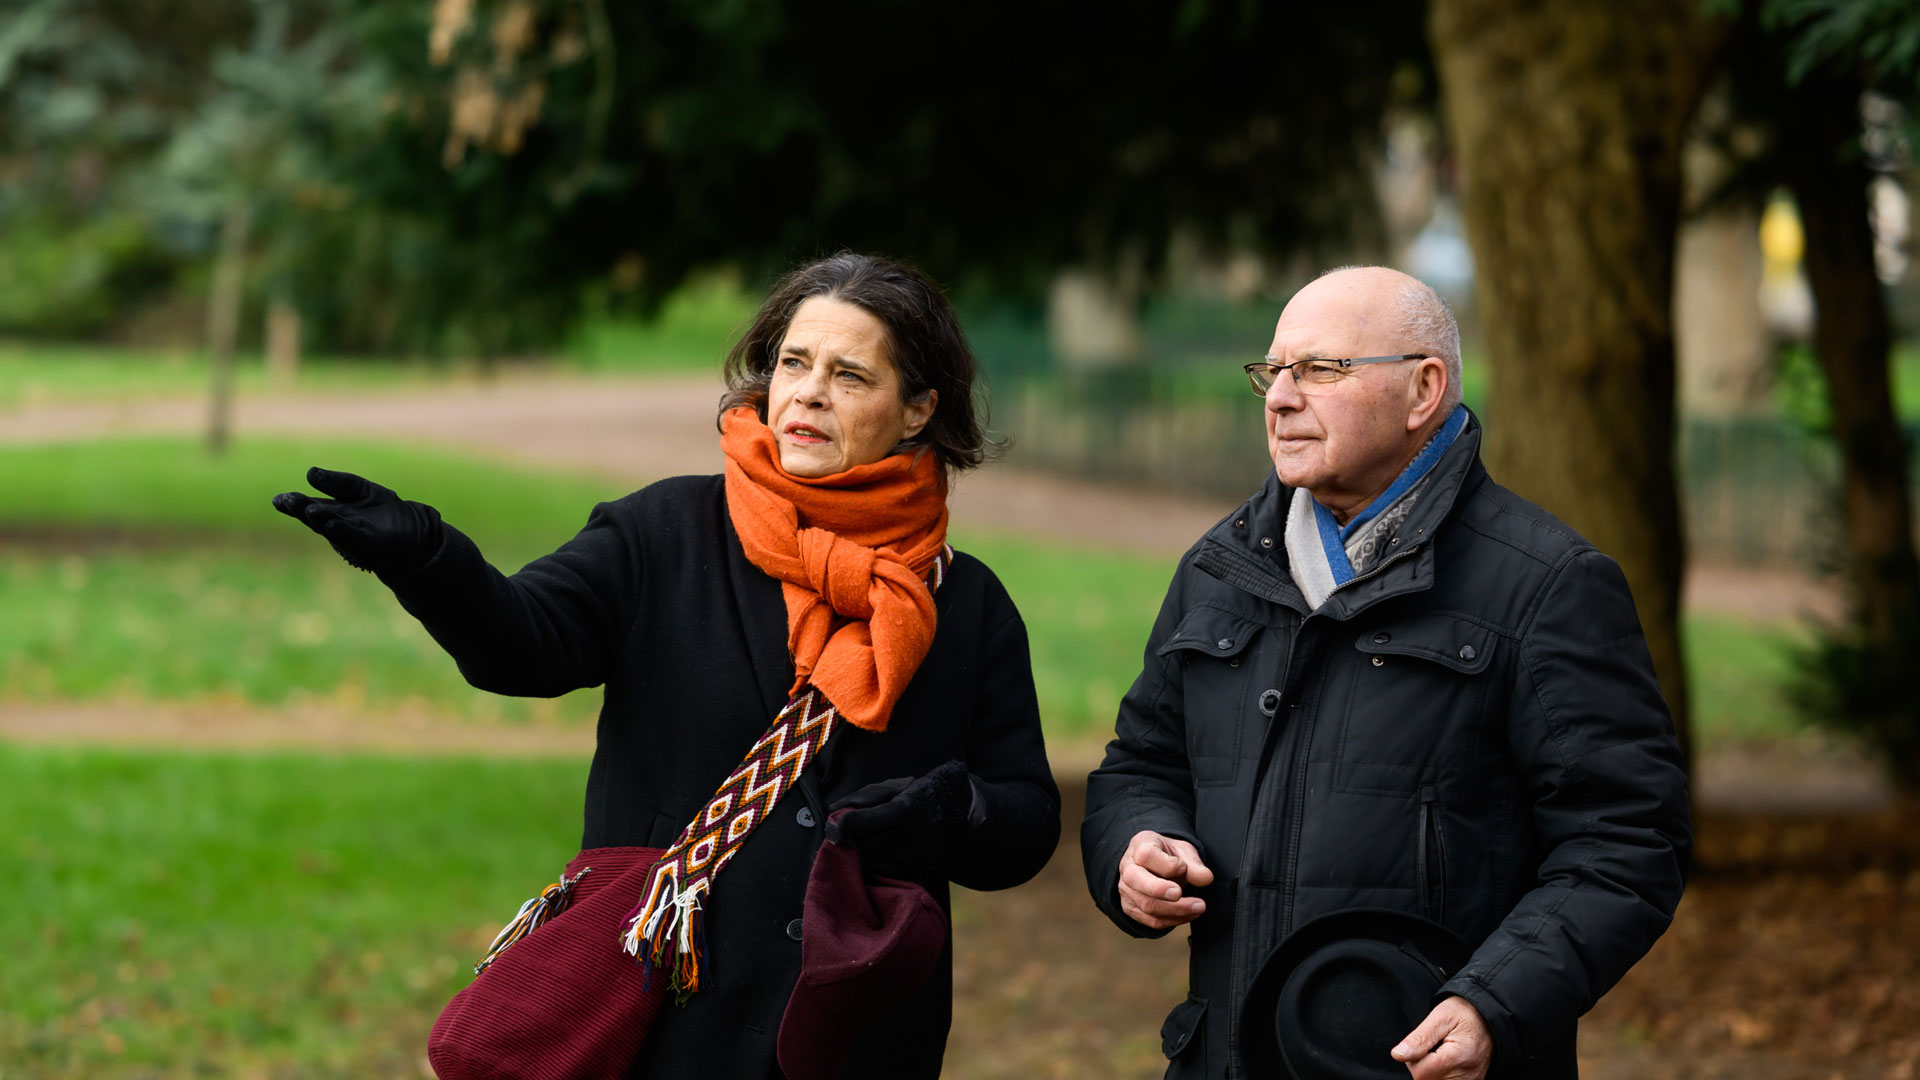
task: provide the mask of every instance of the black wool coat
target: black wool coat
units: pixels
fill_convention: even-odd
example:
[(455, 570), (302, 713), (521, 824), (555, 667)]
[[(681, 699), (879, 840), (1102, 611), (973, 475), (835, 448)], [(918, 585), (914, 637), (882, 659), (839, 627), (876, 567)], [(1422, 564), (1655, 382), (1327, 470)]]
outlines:
[[(721, 476), (672, 478), (594, 509), (585, 528), (564, 546), (508, 577), (488, 565), (472, 541), (449, 527), (443, 548), (418, 572), (382, 577), (478, 688), (504, 694), (548, 697), (604, 683), (605, 696), (587, 788), (582, 846), (668, 846), (771, 723), (794, 679), (781, 584), (748, 561), (729, 519)], [(638, 1077), (776, 1077), (774, 1038), (798, 972), (804, 887), (829, 811), (859, 787), (885, 779), (919, 776), (952, 759), (966, 763), (974, 789), (970, 834), (946, 876), (978, 891), (1016, 886), (1040, 871), (1058, 843), (1059, 797), (1044, 751), (1024, 625), (1003, 586), (981, 562), (958, 553), (936, 598), (936, 638), (881, 734), (845, 725), (717, 877), (705, 907), (708, 960), (701, 990), (682, 1008), (664, 1008), (631, 1075)], [(931, 979), (905, 1003), (873, 1003), (883, 1021), (859, 1029), (846, 1077), (933, 1077), (939, 1074), (951, 1015), (951, 941)], [(944, 909), (949, 903), (948, 882), (926, 882)], [(527, 867), (531, 892), (554, 868)]]
[(1158, 937), (1119, 910), (1117, 864), (1133, 835), (1144, 829), (1192, 841), (1216, 875), (1205, 914), (1190, 924), (1190, 993), (1162, 1030), (1170, 1077), (1240, 1077), (1241, 1003), (1267, 954), (1296, 927), (1319, 915), (1357, 907), (1389, 908), (1441, 921), (1477, 948), (1442, 991), (1467, 998), (1489, 1024), (1495, 1077), (1574, 1077), (1574, 1023), (1665, 931), (1681, 894), (1692, 842), (1681, 755), (1625, 581), (1616, 564), (1551, 516), (1493, 482), (1480, 465), (1476, 423), (1436, 463), (1424, 495), (1387, 543), (1393, 554), (1310, 612), (1290, 576), (1283, 537), (1292, 491), (1273, 479), (1207, 534), (1183, 557), (1146, 648), (1144, 670), (1124, 699), (1104, 763), (1090, 778), (1081, 845), (1094, 900), (1128, 934)]

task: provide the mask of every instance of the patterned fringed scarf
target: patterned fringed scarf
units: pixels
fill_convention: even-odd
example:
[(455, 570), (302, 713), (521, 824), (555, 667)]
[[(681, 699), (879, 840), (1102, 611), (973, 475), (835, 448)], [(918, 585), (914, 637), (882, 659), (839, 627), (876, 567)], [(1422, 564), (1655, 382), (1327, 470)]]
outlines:
[[(656, 971), (663, 968), (678, 1001), (699, 990), (704, 951), (702, 897), (710, 891), (713, 880), (823, 748), (837, 727), (839, 710), (809, 683), (777, 714), (771, 726), (653, 868), (643, 900), (622, 921), (621, 945), (625, 952), (638, 958), (648, 988)], [(926, 584), (931, 592), (939, 588), (953, 552), (944, 544)]]

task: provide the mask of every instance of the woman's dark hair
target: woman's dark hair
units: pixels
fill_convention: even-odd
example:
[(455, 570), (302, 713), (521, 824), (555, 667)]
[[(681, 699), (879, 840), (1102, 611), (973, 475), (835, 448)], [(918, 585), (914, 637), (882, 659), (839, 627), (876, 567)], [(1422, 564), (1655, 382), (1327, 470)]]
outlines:
[(984, 430), (984, 409), (974, 397), (976, 362), (955, 314), (937, 285), (919, 270), (879, 256), (842, 252), (792, 270), (777, 282), (742, 339), (730, 351), (724, 368), (728, 388), (720, 402), (720, 414), (745, 404), (766, 420), (770, 385), (779, 348), (796, 310), (809, 298), (826, 297), (854, 304), (876, 317), (886, 329), (890, 360), (900, 376), (902, 402), (920, 400), (930, 389), (939, 395), (931, 418), (917, 434), (900, 445), (933, 450), (948, 474), (979, 465), (999, 449)]

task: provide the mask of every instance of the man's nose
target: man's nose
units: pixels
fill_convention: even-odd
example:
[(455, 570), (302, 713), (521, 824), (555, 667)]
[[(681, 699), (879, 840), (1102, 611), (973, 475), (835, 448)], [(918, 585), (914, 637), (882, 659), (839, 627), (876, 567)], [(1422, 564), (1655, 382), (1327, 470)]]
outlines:
[(1295, 410), (1303, 407), (1303, 400), (1297, 383), (1291, 370), (1281, 370), (1277, 375), (1265, 394), (1265, 403), (1267, 410), (1277, 412)]

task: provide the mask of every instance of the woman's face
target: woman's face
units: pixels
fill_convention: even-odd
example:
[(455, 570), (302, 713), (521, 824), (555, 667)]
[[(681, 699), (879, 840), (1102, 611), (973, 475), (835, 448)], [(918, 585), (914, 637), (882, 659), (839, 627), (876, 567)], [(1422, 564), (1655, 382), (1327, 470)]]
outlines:
[(777, 352), (767, 404), (768, 425), (775, 435), (784, 471), (803, 478), (822, 477), (881, 460), (902, 440), (917, 435), (931, 417), (938, 395), (928, 390), (923, 401), (903, 402), (901, 380), (891, 360), (885, 326), (864, 308), (835, 298), (818, 296), (805, 300), (795, 312)]

